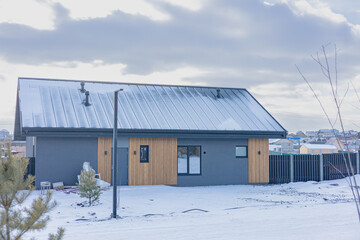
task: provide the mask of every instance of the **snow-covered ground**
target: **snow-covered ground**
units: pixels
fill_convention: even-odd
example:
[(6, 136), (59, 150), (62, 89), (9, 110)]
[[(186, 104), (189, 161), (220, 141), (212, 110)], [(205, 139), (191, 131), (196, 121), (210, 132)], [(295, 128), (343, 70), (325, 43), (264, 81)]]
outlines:
[[(360, 239), (360, 227), (350, 189), (344, 179), (334, 181), (295, 183), (276, 185), (244, 185), (197, 187), (143, 186), (132, 186), (120, 187), (120, 205), (118, 213), (121, 219), (109, 219), (112, 209), (112, 189), (106, 190), (101, 196), (100, 204), (92, 207), (81, 207), (76, 204), (85, 201), (77, 195), (54, 191), (53, 198), (58, 202), (58, 206), (50, 213), (51, 221), (46, 230), (27, 235), (27, 237), (35, 236), (39, 239), (46, 239), (49, 232), (55, 233), (58, 226), (66, 228), (65, 239), (201, 239), (287, 239), (317, 239), (337, 239)], [(32, 197), (39, 195), (40, 191), (34, 191)]]

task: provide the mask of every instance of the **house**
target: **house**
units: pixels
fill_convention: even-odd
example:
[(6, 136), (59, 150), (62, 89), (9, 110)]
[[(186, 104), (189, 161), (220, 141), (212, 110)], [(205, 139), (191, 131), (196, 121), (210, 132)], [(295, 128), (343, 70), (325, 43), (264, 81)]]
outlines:
[(11, 140), (11, 134), (6, 129), (2, 129), (1, 131), (0, 129), (0, 140)]
[(338, 151), (342, 151), (344, 150), (344, 146), (343, 142), (339, 140), (335, 137), (331, 137), (333, 138), (327, 139), (329, 140), (325, 143), (329, 145), (334, 145), (337, 149)]
[(162, 184), (184, 186), (228, 184), (267, 183), (269, 178), (268, 138), (284, 138), (287, 132), (259, 103), (246, 89), (138, 84), (25, 78), (18, 78), (16, 113), (14, 134), (15, 139), (27, 139), (27, 156), (35, 158), (36, 187), (42, 181), (58, 182), (63, 181), (65, 185), (74, 185), (84, 162), (89, 162), (105, 181), (111, 182), (111, 168), (114, 90), (123, 89), (119, 94), (118, 109), (118, 167), (119, 180), (116, 184), (131, 185), (150, 185)]
[(0, 156), (1, 160), (3, 158), (5, 158), (6, 149), (5, 142), (4, 141), (0, 141)]
[(303, 139), (307, 138), (307, 135), (305, 134), (301, 131), (297, 131), (296, 134), (297, 137)]
[(306, 136), (309, 138), (314, 138), (318, 137), (318, 131), (306, 131)]
[(26, 143), (25, 141), (0, 141), (0, 156), (6, 156), (7, 147), (6, 144), (8, 142), (10, 143), (10, 146), (12, 154), (17, 155), (20, 157), (25, 157), (26, 147)]
[(276, 139), (275, 141), (271, 141), (269, 145), (269, 150), (276, 152), (285, 153), (293, 153), (294, 151), (294, 142), (288, 139)]
[(339, 136), (340, 133), (339, 130), (335, 129), (320, 129), (318, 132), (318, 136), (321, 138), (323, 138), (327, 139), (332, 137)]
[(334, 153), (338, 153), (338, 149), (334, 145), (322, 144), (303, 144), (300, 148), (300, 154), (325, 154)]
[(317, 139), (312, 141), (306, 142), (309, 144), (326, 144), (327, 140), (326, 142), (326, 139), (321, 140), (323, 139)]
[(345, 137), (352, 138), (357, 138), (359, 133), (360, 132), (358, 132), (354, 130), (349, 130), (344, 132)]

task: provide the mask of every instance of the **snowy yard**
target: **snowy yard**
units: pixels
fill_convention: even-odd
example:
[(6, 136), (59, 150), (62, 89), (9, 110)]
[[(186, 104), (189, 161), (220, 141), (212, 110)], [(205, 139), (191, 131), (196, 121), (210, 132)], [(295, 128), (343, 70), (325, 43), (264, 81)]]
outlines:
[[(296, 183), (277, 185), (244, 185), (201, 187), (140, 186), (129, 186), (121, 187), (120, 194), (120, 207), (118, 214), (123, 218), (114, 220), (109, 218), (112, 211), (112, 189), (106, 190), (101, 196), (101, 204), (91, 207), (80, 207), (75, 204), (84, 201), (75, 194), (68, 194), (54, 191), (53, 197), (59, 204), (51, 214), (51, 221), (45, 231), (32, 234), (39, 239), (46, 239), (49, 232), (55, 233), (58, 226), (66, 227), (65, 239), (215, 239), (302, 239), (360, 239), (360, 226), (358, 222), (355, 205), (352, 201), (351, 193), (346, 181), (342, 179), (333, 181)], [(37, 196), (41, 191), (34, 191), (33, 195)]]

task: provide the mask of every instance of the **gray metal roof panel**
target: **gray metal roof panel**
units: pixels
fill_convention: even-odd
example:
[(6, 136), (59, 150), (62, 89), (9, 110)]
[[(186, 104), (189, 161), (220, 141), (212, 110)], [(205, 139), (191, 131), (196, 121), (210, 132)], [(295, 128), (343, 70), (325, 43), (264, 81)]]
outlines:
[(80, 81), (36, 79), (19, 78), (19, 100), (21, 115), (21, 123), (23, 128), (64, 128), (107, 129), (112, 128), (113, 122), (113, 92), (120, 88), (124, 89), (119, 94), (119, 128), (123, 129), (146, 130), (182, 130), (205, 131), (265, 131), (274, 132), (285, 131), (277, 121), (244, 89), (220, 88), (221, 98), (217, 98), (217, 88), (136, 84), (123, 83), (85, 82), (85, 89), (90, 92), (90, 106), (84, 106), (85, 95), (80, 90)]

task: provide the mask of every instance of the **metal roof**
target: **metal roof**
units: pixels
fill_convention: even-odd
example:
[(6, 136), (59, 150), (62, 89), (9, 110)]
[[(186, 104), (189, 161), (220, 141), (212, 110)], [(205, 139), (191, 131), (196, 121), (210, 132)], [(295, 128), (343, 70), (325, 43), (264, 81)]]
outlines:
[(306, 144), (302, 145), (304, 146), (308, 149), (337, 149), (336, 146), (329, 144)]
[[(179, 130), (202, 131), (232, 131), (287, 132), (251, 95), (247, 90), (234, 88), (222, 88), (187, 86), (152, 85), (146, 84), (114, 83), (104, 82), (85, 82), (85, 89), (89, 92), (90, 106), (84, 106), (85, 94), (80, 91), (80, 81), (43, 79), (19, 78), (18, 85), (18, 117), (19, 127), (28, 129), (35, 128), (100, 129), (111, 129), (113, 125), (113, 108), (114, 91), (122, 87), (123, 91), (119, 93), (119, 108), (118, 123), (119, 129), (134, 130)], [(216, 94), (220, 88), (220, 99)]]

